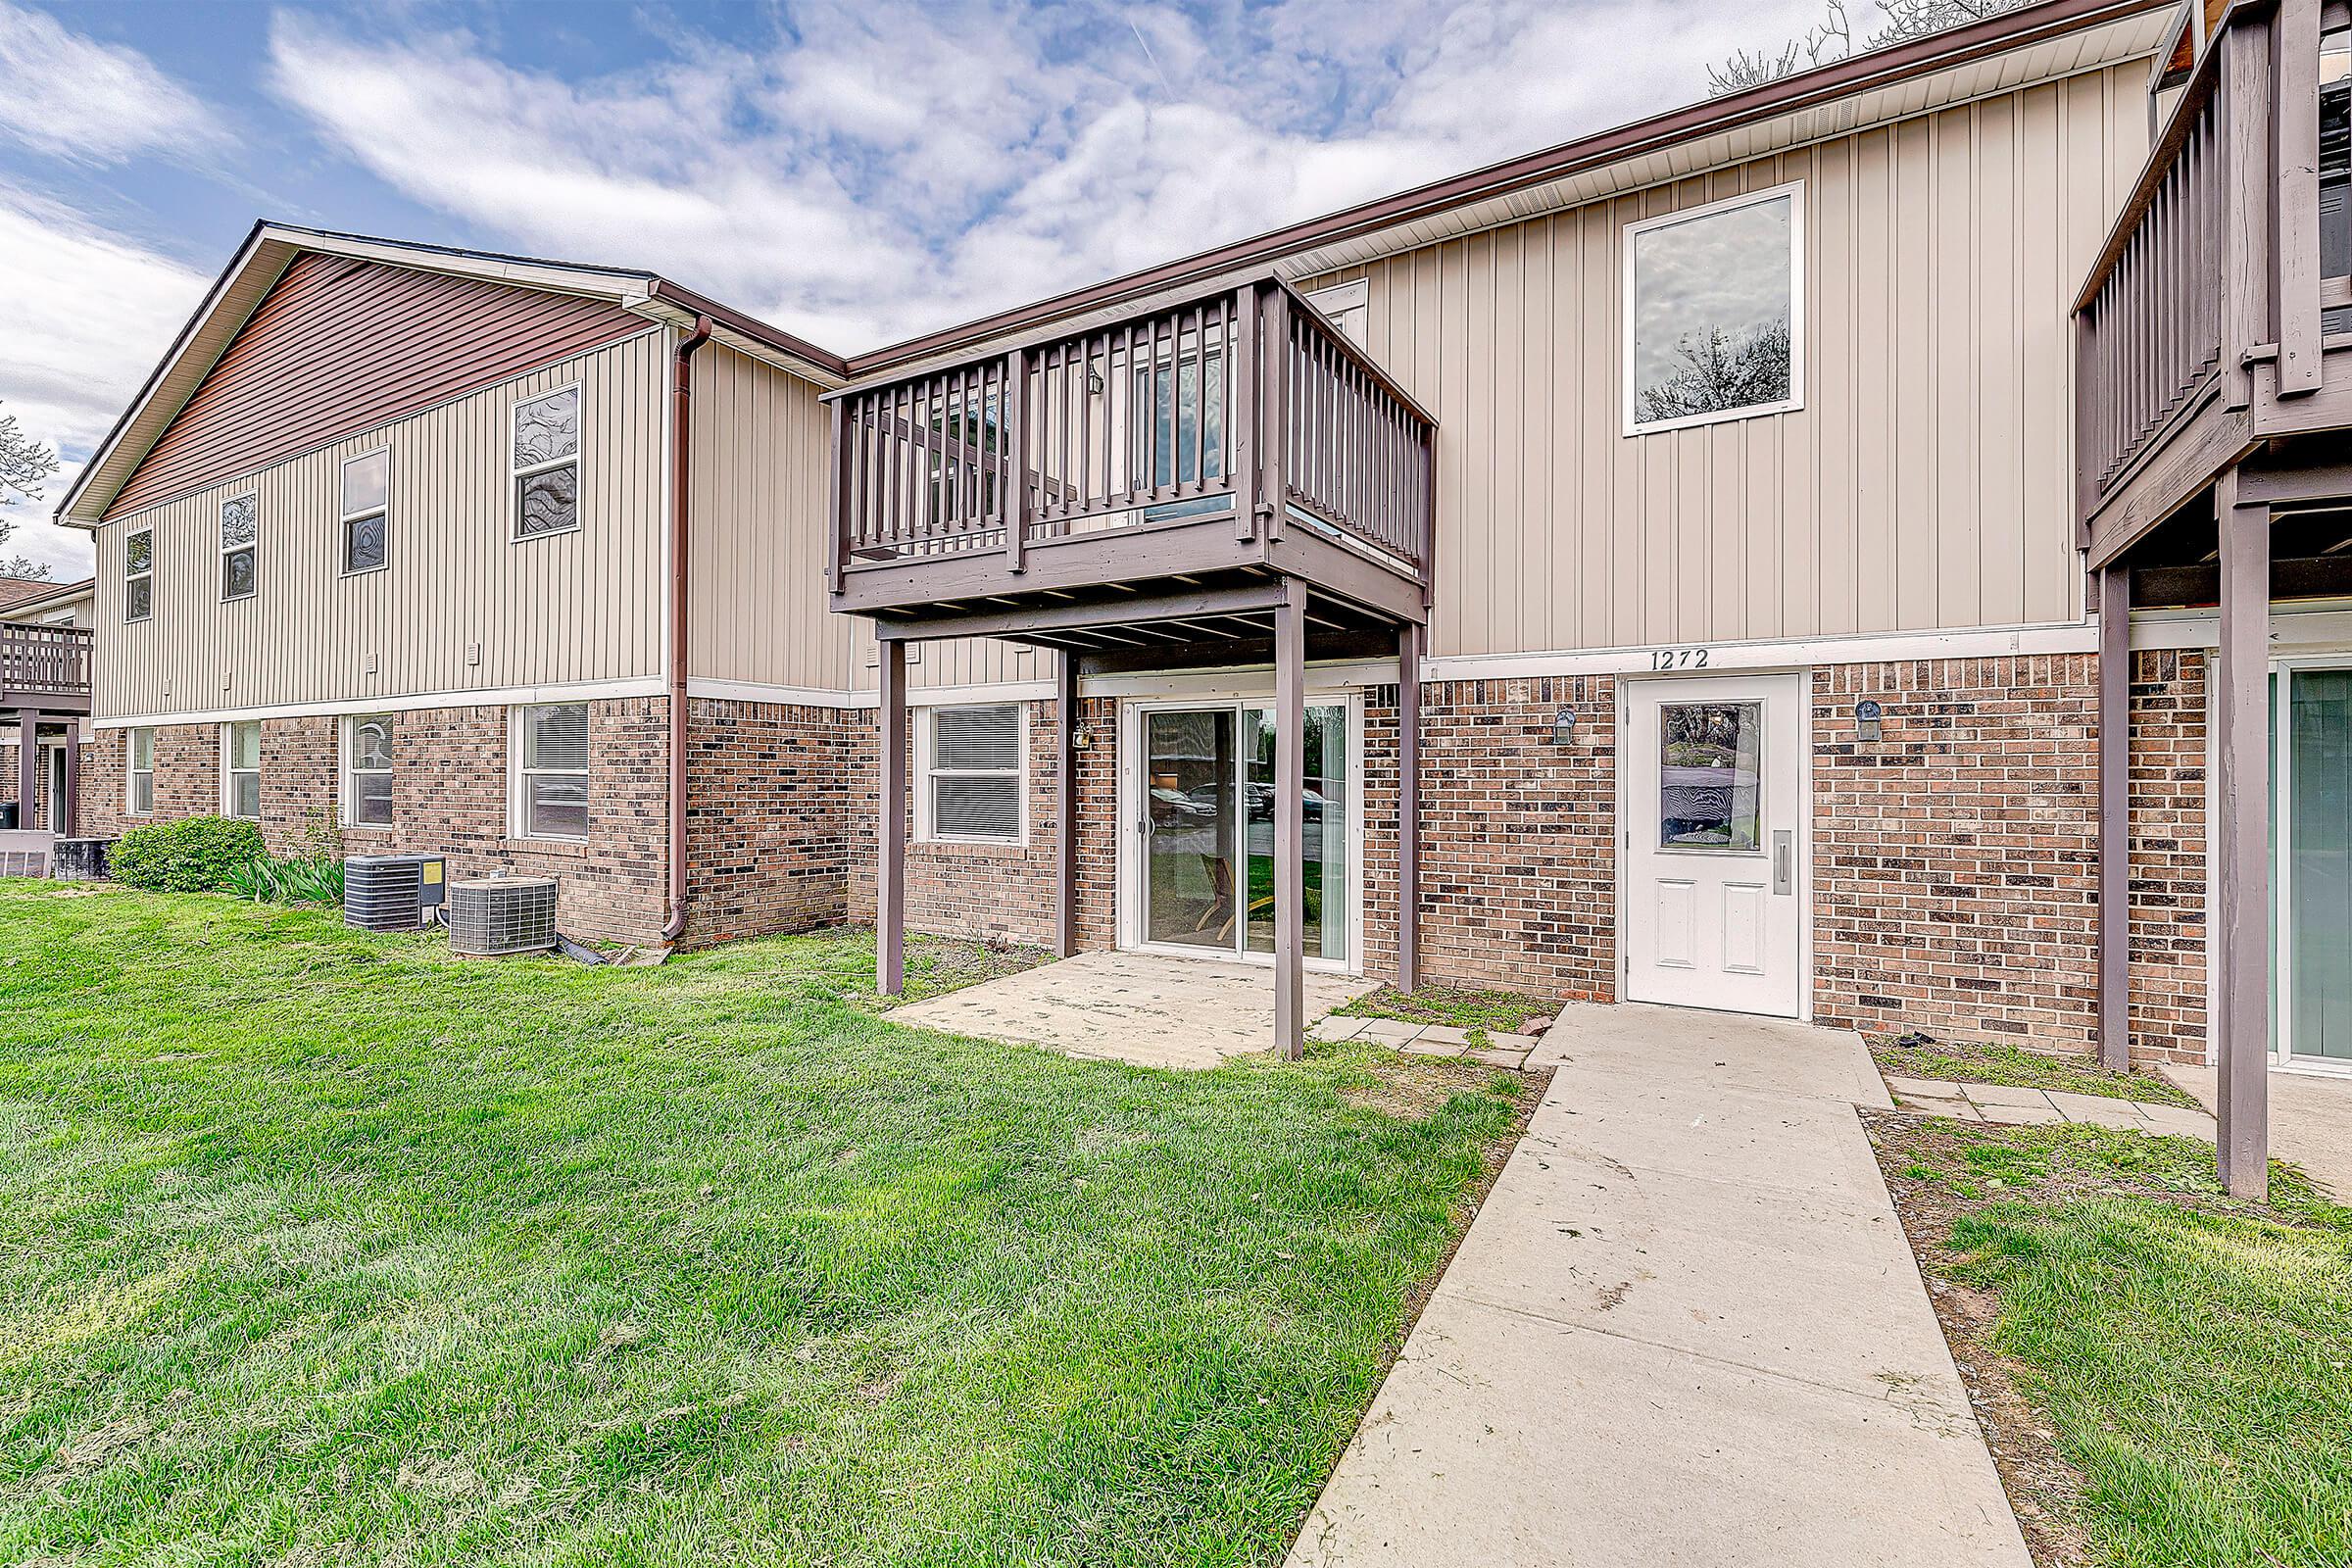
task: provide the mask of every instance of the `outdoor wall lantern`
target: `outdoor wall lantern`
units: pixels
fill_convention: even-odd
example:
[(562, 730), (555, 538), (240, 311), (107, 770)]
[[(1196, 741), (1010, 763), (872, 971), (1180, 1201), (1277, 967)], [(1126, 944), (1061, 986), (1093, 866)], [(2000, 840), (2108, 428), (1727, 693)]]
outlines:
[(1559, 746), (1573, 745), (1576, 729), (1576, 718), (1572, 710), (1562, 709), (1556, 713), (1551, 732), (1552, 744)]
[(1882, 740), (1883, 706), (1876, 700), (1865, 698), (1856, 703), (1854, 710), (1858, 740), (1872, 742)]

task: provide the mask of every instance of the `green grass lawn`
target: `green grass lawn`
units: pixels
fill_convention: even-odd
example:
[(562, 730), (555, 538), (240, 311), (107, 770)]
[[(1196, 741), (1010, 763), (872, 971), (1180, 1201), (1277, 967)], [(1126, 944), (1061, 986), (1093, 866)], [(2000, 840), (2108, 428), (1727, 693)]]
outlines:
[(1409, 994), (1385, 985), (1336, 1010), (1342, 1015), (1387, 1018), (1415, 1023), (1450, 1025), (1478, 1032), (1519, 1033), (1531, 1020), (1557, 1015), (1560, 1004), (1538, 997), (1499, 991), (1459, 990), (1426, 984)]
[(2111, 1070), (2101, 1067), (2094, 1058), (2032, 1051), (2011, 1044), (1934, 1041), (1906, 1046), (1889, 1041), (1873, 1043), (1873, 1055), (1885, 1072), (1897, 1076), (2051, 1090), (2199, 1109), (2194, 1096), (2151, 1072)]
[[(1886, 1117), (1873, 1130), (1907, 1226), (1928, 1245), (1930, 1275), (1989, 1298), (1998, 1310), (1963, 1333), (1963, 1361), (2007, 1378), (2034, 1413), (2006, 1424), (2011, 1455), (2047, 1441), (2075, 1474), (2048, 1507), (2049, 1528), (2079, 1537), (2080, 1559), (2124, 1568), (2334, 1568), (2352, 1561), (2352, 1212), (2322, 1200), (2294, 1169), (2275, 1165), (2272, 1203), (2258, 1210), (2226, 1198), (2214, 1180), (2210, 1145), (2077, 1125), (1994, 1128)], [(1993, 1365), (1967, 1351), (1970, 1340), (1998, 1353)], [(2003, 1401), (1997, 1387), (1985, 1405), (1999, 1425)]]
[(1515, 1122), (1516, 1077), (1467, 1071), (1399, 1109), (1378, 1051), (1176, 1075), (906, 1030), (858, 1000), (872, 982), (869, 941), (838, 935), (750, 943), (643, 969), (452, 961), (438, 938), (349, 934), (330, 912), (0, 881), (0, 1560), (174, 1564), (290, 1562), (1242, 1564), (1280, 1559)]

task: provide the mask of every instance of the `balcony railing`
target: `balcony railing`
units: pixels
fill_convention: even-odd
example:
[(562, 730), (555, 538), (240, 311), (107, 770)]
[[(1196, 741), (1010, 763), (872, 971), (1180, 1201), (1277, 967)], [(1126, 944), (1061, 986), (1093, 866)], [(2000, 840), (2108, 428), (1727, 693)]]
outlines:
[(1269, 278), (987, 357), (834, 396), (834, 589), (856, 588), (860, 574), (956, 562), (962, 583), (993, 570), (1013, 581), (1061, 545), (1131, 532), (1141, 553), (1171, 527), (1199, 528), (1220, 517), (1238, 556), (1295, 529), (1338, 543), (1400, 575), (1424, 582), (1431, 552), (1433, 419), (1369, 358), (1285, 284)]
[(21, 699), (43, 698), (78, 699), (75, 708), (86, 704), (90, 692), (92, 633), (86, 628), (0, 621), (0, 706), (16, 707)]
[[(2333, 355), (2352, 326), (2352, 143), (2345, 124), (2352, 100), (2352, 40), (2342, 0), (2279, 0), (2232, 5), (2195, 54), (2171, 112), (2076, 302), (2076, 458), (2079, 510), (2086, 521), (2195, 426), (2194, 469), (2233, 460), (2237, 439), (2316, 427), (2326, 402), (2309, 396), (2349, 368)], [(2173, 473), (2157, 475), (2166, 506), (2201, 475)], [(2216, 412), (2236, 423), (2213, 429)]]

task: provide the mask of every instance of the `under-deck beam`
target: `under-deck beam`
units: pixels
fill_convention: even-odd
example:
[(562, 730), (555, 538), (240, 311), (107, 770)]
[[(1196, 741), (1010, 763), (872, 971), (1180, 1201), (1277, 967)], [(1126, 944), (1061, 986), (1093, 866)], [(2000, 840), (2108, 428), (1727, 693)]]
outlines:
[[(1276, 678), (1276, 775), (1274, 783), (1274, 861), (1275, 1032), (1277, 1053), (1285, 1059), (1298, 1059), (1303, 1055), (1303, 821), (1305, 585), (1296, 578), (1284, 580), (1284, 598), (1275, 610)], [(1238, 896), (1247, 904), (1247, 887)]]
[(2097, 1029), (2101, 1061), (2108, 1069), (2121, 1070), (2129, 1065), (2130, 835), (2129, 826), (2129, 768), (2131, 665), (2130, 633), (2131, 569), (2112, 564), (2098, 572), (2099, 625), (2097, 653), (2098, 819)]
[(2257, 1201), (2267, 1197), (2269, 1058), (2271, 741), (2269, 731), (2269, 508), (2242, 504), (2236, 469), (2225, 473), (2215, 491), (2222, 563), (2219, 648), (2216, 669), (2220, 790), (2217, 860), (2219, 958), (2213, 1013), (2218, 1025), (2217, 1088), (2219, 1175), (2232, 1195)]
[(897, 996), (903, 992), (905, 967), (905, 875), (906, 825), (907, 741), (906, 650), (904, 642), (886, 642), (881, 645), (879, 678), (879, 798), (877, 908), (878, 987), (883, 995)]

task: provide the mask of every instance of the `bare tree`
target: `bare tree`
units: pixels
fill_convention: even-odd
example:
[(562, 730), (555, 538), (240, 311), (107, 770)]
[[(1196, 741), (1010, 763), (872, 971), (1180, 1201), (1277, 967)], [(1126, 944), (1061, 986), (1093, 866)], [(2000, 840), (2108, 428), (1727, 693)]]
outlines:
[(1648, 422), (1782, 402), (1788, 398), (1791, 378), (1790, 324), (1785, 317), (1743, 332), (1713, 328), (1678, 339), (1675, 350), (1678, 367), (1662, 380), (1641, 388), (1637, 397), (1642, 419)]
[(1843, 0), (1829, 0), (1825, 21), (1776, 51), (1739, 51), (1708, 70), (1708, 96), (1721, 96), (1776, 81), (1798, 71), (1840, 60), (1860, 49), (1872, 49), (1922, 37), (2018, 9), (2031, 0), (1878, 0), (1884, 23), (1858, 42)]
[[(38, 502), (47, 480), (55, 474), (59, 463), (54, 450), (22, 431), (14, 416), (0, 415), (0, 545), (5, 545), (17, 525), (5, 514), (23, 502)], [(21, 555), (11, 558), (0, 558), (0, 575), (46, 580), (52, 568)]]

